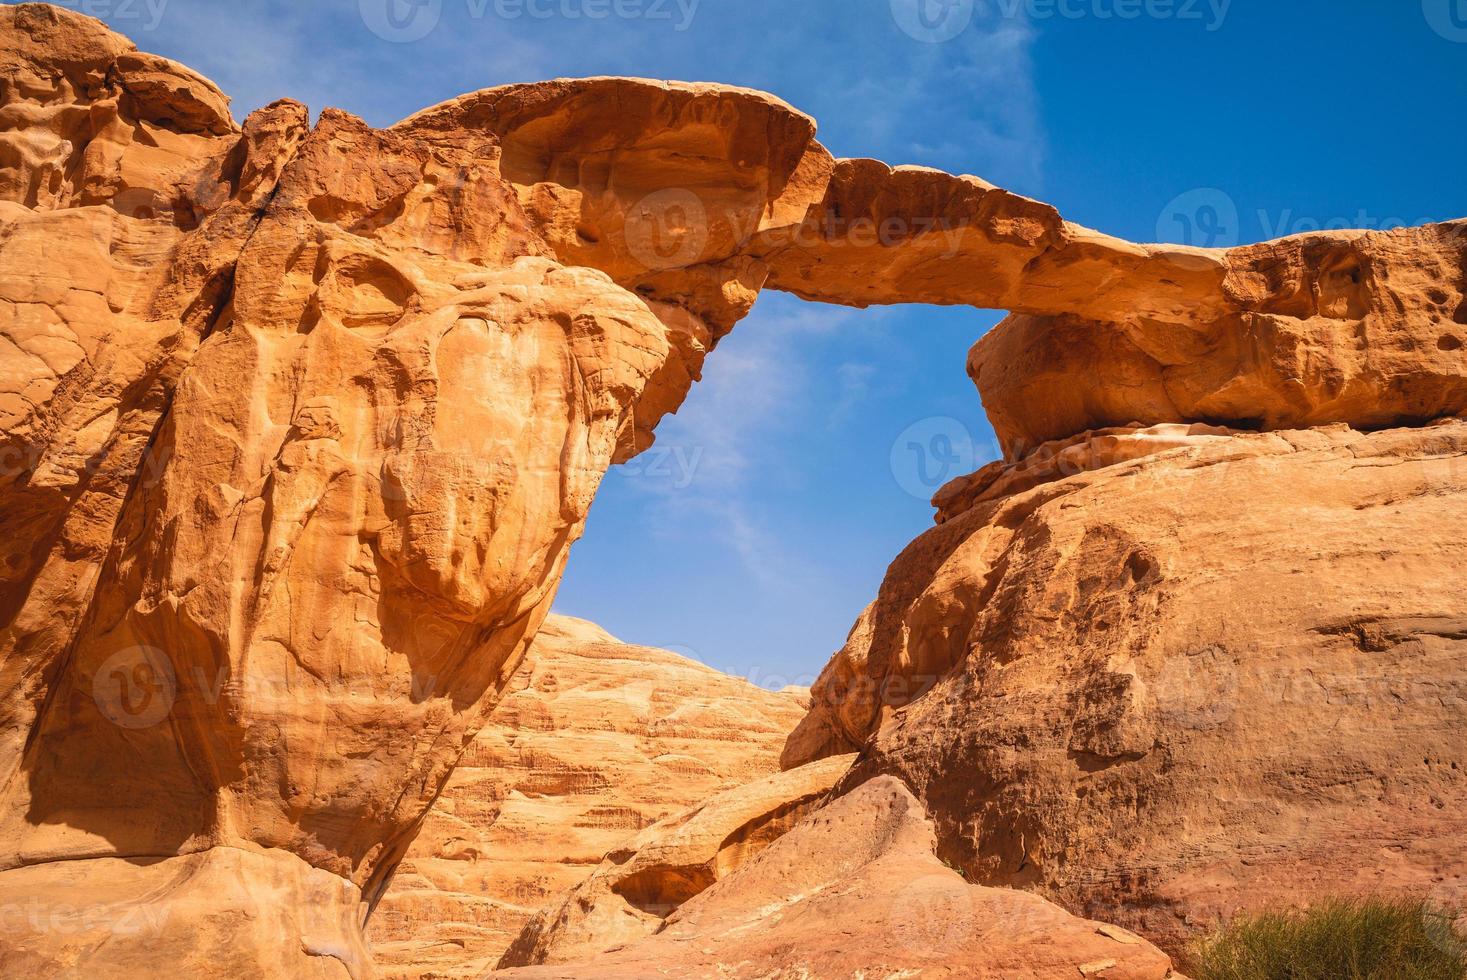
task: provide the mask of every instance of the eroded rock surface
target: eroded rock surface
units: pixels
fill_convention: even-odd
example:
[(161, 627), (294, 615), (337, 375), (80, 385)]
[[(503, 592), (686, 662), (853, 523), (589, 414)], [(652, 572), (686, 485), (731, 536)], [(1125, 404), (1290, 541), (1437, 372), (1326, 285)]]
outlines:
[(664, 977), (754, 980), (777, 977), (841, 980), (855, 976), (1069, 980), (1091, 976), (1132, 980), (1163, 980), (1174, 975), (1167, 955), (1126, 930), (1076, 918), (1031, 893), (972, 885), (935, 857), (933, 831), (919, 803), (899, 780), (880, 776), (811, 815), (753, 859), (681, 906), (655, 935), (581, 963), (503, 970), (490, 976), (507, 980), (626, 980)]
[[(144, 54), (93, 20), (41, 4), (0, 7), (4, 156), (0, 327), (7, 345), (4, 513), (4, 791), (0, 806), (0, 879), (23, 868), (26, 892), (89, 861), (165, 859), (230, 848), (303, 864), (234, 909), (242, 918), (308, 901), (290, 886), (317, 869), (346, 881), (349, 926), (299, 969), (359, 975), (360, 928), (462, 752), (489, 714), (549, 608), (567, 555), (606, 468), (648, 446), (657, 419), (680, 404), (713, 341), (752, 300), (735, 267), (674, 276), (659, 298), (618, 283), (616, 254), (572, 254), (558, 223), (571, 211), (555, 175), (528, 166), (549, 127), (609, 165), (620, 189), (693, 155), (713, 183), (738, 170), (741, 202), (760, 212), (785, 178), (781, 123), (807, 141), (814, 125), (770, 97), (706, 87), (610, 82), (513, 88), (462, 100), (381, 132), (332, 109), (310, 128), (304, 107), (282, 102), (235, 126), (217, 89), (184, 68)], [(626, 117), (601, 130), (567, 107), (624, 89)], [(66, 955), (81, 973), (106, 966), (115, 951), (73, 940)], [(41, 926), (6, 936), (13, 949), (46, 950), (54, 938)], [(169, 901), (163, 865), (139, 873)]]
[(1467, 904), (1467, 870), (1460, 847), (1467, 810), (1467, 624), (1457, 569), (1467, 560), (1467, 420), (1446, 420), (1426, 427), (1363, 433), (1341, 426), (1266, 434), (1206, 435), (1156, 455), (1069, 474), (952, 512), (894, 561), (878, 596), (814, 688), (815, 707), (788, 743), (785, 764), (863, 747), (857, 779), (878, 772), (898, 775), (922, 797), (937, 826), (942, 855), (980, 882), (1036, 889), (1071, 909), (1133, 928), (1171, 948), (1236, 909), (1368, 891), (1430, 895), (1448, 908)]
[(1467, 220), (1385, 232), (1322, 232), (1228, 250), (1218, 256), (1228, 270), (1217, 295), (1225, 304), (1190, 307), (1174, 316), (1115, 309), (1103, 323), (1075, 309), (1063, 315), (1012, 315), (974, 346), (967, 365), (1008, 458), (1017, 459), (1043, 442), (1088, 430), (1131, 423), (1206, 422), (1248, 429), (1279, 430), (1345, 422), (1361, 430), (1419, 423), (1467, 411)]
[(597, 870), (560, 902), (549, 905), (524, 928), (499, 963), (505, 967), (599, 959), (601, 953), (659, 931), (668, 917), (690, 899), (742, 867), (822, 803), (853, 762), (855, 756), (836, 756), (729, 789), (682, 813), (655, 824), (611, 852)]
[(382, 976), (475, 976), (492, 967), (538, 909), (558, 901), (596, 871), (604, 857), (656, 822), (732, 788), (777, 772), (780, 747), (809, 702), (805, 690), (768, 692), (666, 651), (623, 644), (593, 624), (552, 614), (537, 635), (522, 666), (486, 725), (468, 748), (370, 920), (369, 937)]

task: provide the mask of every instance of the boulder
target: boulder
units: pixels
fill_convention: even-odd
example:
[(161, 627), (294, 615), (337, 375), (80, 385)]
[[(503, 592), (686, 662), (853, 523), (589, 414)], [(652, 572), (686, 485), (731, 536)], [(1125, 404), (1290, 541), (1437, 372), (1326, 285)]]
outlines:
[(656, 934), (581, 963), (504, 970), (488, 975), (495, 980), (640, 980), (657, 977), (738, 980), (774, 978), (841, 980), (854, 976), (1067, 980), (1092, 976), (1120, 980), (1162, 980), (1175, 976), (1168, 956), (1136, 935), (1112, 926), (1076, 918), (1035, 895), (1014, 890), (973, 885), (933, 855), (933, 830), (918, 801), (898, 779), (882, 776), (872, 780), (812, 814), (751, 861), (682, 905)]

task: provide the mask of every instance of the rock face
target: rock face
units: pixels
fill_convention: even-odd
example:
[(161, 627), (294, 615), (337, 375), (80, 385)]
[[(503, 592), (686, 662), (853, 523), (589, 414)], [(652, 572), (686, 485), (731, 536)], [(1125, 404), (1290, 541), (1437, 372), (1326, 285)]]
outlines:
[[(488, 716), (550, 606), (566, 557), (605, 469), (649, 446), (656, 421), (681, 401), (714, 339), (752, 302), (746, 263), (685, 273), (638, 265), (617, 224), (619, 203), (694, 158), (702, 179), (754, 214), (765, 211), (813, 133), (813, 123), (771, 98), (732, 90), (616, 81), (525, 86), (469, 96), (382, 132), (331, 109), (311, 128), (304, 107), (280, 102), (235, 126), (217, 89), (183, 67), (143, 54), (93, 20), (44, 5), (0, 8), (4, 167), (0, 321), (6, 346), (4, 476), (3, 718), (0, 889), (38, 895), (92, 861), (105, 878), (122, 858), (151, 862), (127, 873), (132, 888), (192, 909), (199, 856), (223, 848), (252, 854), (271, 910), (316, 903), (316, 873), (328, 876), (341, 909), (299, 942), (297, 975), (362, 975), (371, 969), (359, 929), (467, 744)], [(229, 929), (116, 938), (104, 922), (59, 941), (45, 926), (25, 926), (3, 940), (39, 970), (98, 971), (134, 956), (168, 960), (171, 944), (229, 942)], [(254, 921), (257, 898), (230, 906), (229, 892), (203, 890), (210, 919)], [(578, 153), (603, 194), (568, 189)], [(258, 949), (262, 976), (288, 952)], [(605, 125), (607, 99), (626, 110)], [(248, 942), (229, 961), (249, 962)]]
[(927, 803), (946, 859), (984, 883), (1033, 888), (1070, 908), (1128, 926), (1174, 950), (1193, 932), (1238, 909), (1357, 890), (1430, 894), (1450, 907), (1467, 901), (1467, 870), (1461, 846), (1467, 815), (1467, 618), (1455, 569), (1467, 561), (1467, 421), (1449, 420), (1425, 427), (1364, 433), (1341, 426), (1278, 433), (1191, 436), (1155, 455), (1064, 476), (950, 512), (895, 560), (879, 593), (815, 688), (816, 706), (789, 741), (784, 762), (792, 766), (829, 752), (865, 751), (853, 782), (876, 773), (899, 775)]
[[(1088, 430), (1131, 423), (1208, 422), (1248, 429), (1277, 430), (1346, 422), (1362, 430), (1417, 423), (1467, 411), (1467, 296), (1467, 220), (1389, 232), (1329, 232), (1234, 249), (1205, 259), (1222, 263), (1221, 284), (1201, 302), (1180, 304), (1174, 310), (1114, 309), (1100, 322), (1077, 306), (1062, 316), (1012, 316), (973, 347), (968, 368), (1008, 457), (1015, 460), (1041, 443)], [(1205, 260), (1182, 255), (1169, 260), (1184, 265)]]
[[(1329, 232), (1227, 251), (1133, 245), (1065, 222), (1055, 210), (970, 177), (833, 157), (814, 139), (814, 122), (770, 95), (727, 87), (624, 79), (564, 80), (471, 92), (380, 131), (345, 113), (279, 102), (236, 124), (219, 89), (181, 65), (141, 52), (94, 20), (42, 4), (0, 5), (0, 890), (36, 910), (0, 937), (2, 960), (38, 974), (105, 976), (209, 961), (237, 976), (369, 976), (373, 969), (361, 929), (462, 755), (493, 712), (545, 616), (604, 472), (650, 446), (657, 421), (680, 405), (710, 351), (768, 286), (820, 301), (965, 303), (1014, 311), (969, 358), (1009, 464), (957, 485), (939, 501), (945, 523), (902, 556), (833, 674), (875, 680), (898, 711), (850, 709), (825, 688), (789, 751), (792, 761), (861, 748), (858, 777), (900, 771), (932, 811), (942, 853), (987, 883), (1023, 883), (1172, 930), (1233, 887), (1204, 878), (1237, 870), (1261, 899), (1276, 875), (1325, 883), (1386, 866), (1402, 883), (1423, 881), (1460, 810), (1462, 759), (1445, 734), (1460, 724), (1460, 596), (1440, 572), (1457, 555), (1457, 425), (1424, 426), (1467, 411), (1467, 223), (1388, 233)], [(1216, 726), (1154, 700), (1177, 669), (1253, 694), (1284, 677), (1305, 693), (1248, 699)], [(51, 926), (81, 879), (105, 899), (75, 931)], [(1410, 685), (1386, 698), (1340, 694), (1341, 668)], [(1249, 854), (1220, 818), (1271, 820)], [(1326, 860), (1319, 850), (1346, 839), (1384, 847)], [(148, 931), (120, 927), (139, 907), (159, 912)], [(1145, 462), (1137, 439), (1181, 447)], [(1194, 491), (1204, 477), (1227, 475), (1232, 491)]]
[(561, 904), (548, 906), (528, 924), (499, 962), (504, 967), (597, 959), (604, 952), (660, 930), (668, 916), (693, 897), (739, 869), (816, 808), (849, 768), (855, 756), (836, 756), (722, 792), (694, 808), (656, 824), (608, 854), (596, 872), (569, 893)]
[(522, 666), (485, 727), (469, 746), (371, 919), (368, 936), (382, 976), (476, 976), (494, 965), (536, 910), (561, 897), (596, 871), (604, 856), (653, 823), (724, 791), (775, 773), (782, 743), (808, 704), (806, 691), (768, 692), (668, 652), (624, 644), (592, 624), (552, 614), (537, 635)]
[(1126, 930), (1075, 918), (1031, 893), (971, 885), (933, 855), (933, 830), (919, 803), (899, 780), (880, 776), (810, 816), (752, 860), (680, 907), (656, 935), (578, 964), (505, 970), (492, 975), (505, 980), (641, 980), (654, 977), (726, 978), (733, 980), (792, 977), (826, 980), (856, 976), (1068, 980), (1092, 976), (1133, 980), (1162, 980), (1173, 975), (1167, 955)]

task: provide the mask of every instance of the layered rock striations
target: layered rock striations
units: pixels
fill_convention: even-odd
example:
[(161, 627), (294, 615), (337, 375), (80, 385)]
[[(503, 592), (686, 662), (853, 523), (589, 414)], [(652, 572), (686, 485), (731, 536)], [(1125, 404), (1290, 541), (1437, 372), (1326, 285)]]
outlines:
[(768, 692), (666, 651), (624, 644), (592, 624), (552, 614), (537, 635), (518, 674), (456, 767), (373, 915), (368, 938), (383, 976), (475, 976), (494, 966), (534, 913), (592, 876), (606, 855), (655, 823), (718, 794), (776, 773), (783, 740), (807, 707), (806, 691)]
[(595, 960), (608, 951), (662, 931), (668, 918), (687, 902), (743, 866), (825, 802), (830, 791), (846, 773), (855, 756), (835, 756), (724, 791), (686, 811), (663, 820), (608, 853), (594, 873), (557, 903), (549, 904), (528, 924), (506, 951), (499, 964), (504, 967)]
[[(122, 976), (168, 967), (234, 976), (371, 976), (363, 926), (459, 761), (502, 698), (545, 616), (604, 471), (650, 446), (658, 419), (679, 407), (712, 349), (768, 286), (820, 301), (966, 303), (1014, 312), (974, 348), (969, 364), (1007, 458), (940, 495), (941, 524), (900, 556), (785, 752), (788, 764), (860, 750), (844, 790), (878, 774), (900, 774), (934, 819), (938, 851), (983, 884), (1019, 884), (1177, 936), (1219, 906), (1379, 875), (1412, 887), (1462, 873), (1446, 846), (1462, 801), (1460, 596), (1441, 571), (1455, 561), (1461, 414), (1467, 410), (1467, 225), (1314, 234), (1227, 251), (1134, 245), (1065, 222), (1054, 209), (970, 177), (833, 157), (814, 139), (814, 122), (770, 95), (727, 87), (624, 79), (565, 80), (472, 92), (379, 131), (346, 113), (278, 102), (236, 124), (213, 84), (76, 14), (36, 3), (0, 6), (0, 780), (0, 889), (40, 910), (0, 939), (10, 973)], [(77, 928), (51, 928), (85, 880), (98, 904)], [(1234, 692), (1223, 718), (1189, 704), (1209, 685)], [(831, 676), (880, 691), (874, 706), (837, 692)], [(1370, 842), (1346, 860), (1324, 857), (1343, 840)], [(151, 909), (147, 930), (118, 927)]]

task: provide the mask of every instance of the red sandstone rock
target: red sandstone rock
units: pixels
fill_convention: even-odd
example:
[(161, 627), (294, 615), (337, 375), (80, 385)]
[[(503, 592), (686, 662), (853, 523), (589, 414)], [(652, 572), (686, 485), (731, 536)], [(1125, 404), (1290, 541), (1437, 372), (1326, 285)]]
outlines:
[(742, 867), (819, 805), (849, 768), (855, 756), (836, 756), (721, 792), (695, 807), (656, 824), (608, 854), (600, 867), (560, 902), (548, 905), (519, 935), (500, 961), (502, 967), (600, 959), (602, 953), (661, 930), (665, 919), (692, 898)]
[(1114, 927), (1079, 919), (1027, 892), (974, 886), (933, 856), (933, 830), (916, 799), (898, 780), (880, 776), (808, 817), (757, 857), (680, 907), (656, 935), (581, 963), (506, 970), (489, 975), (498, 980), (644, 980), (654, 977), (840, 980), (854, 976), (1067, 980), (1084, 976), (1154, 980), (1173, 977), (1168, 957), (1141, 938)]
[[(224, 847), (269, 855), (273, 885), (260, 888), (283, 910), (311, 899), (290, 890), (319, 870), (347, 882), (335, 967), (317, 957), (299, 969), (359, 972), (360, 928), (464, 749), (490, 713), (547, 610), (604, 470), (648, 445), (657, 419), (680, 404), (718, 330), (687, 305), (642, 296), (597, 269), (558, 259), (554, 221), (520, 202), (549, 188), (544, 180), (521, 190), (491, 119), (443, 132), (429, 115), (383, 132), (332, 109), (307, 133), (303, 107), (279, 103), (234, 128), (215, 89), (184, 68), (141, 54), (96, 22), (52, 7), (0, 7), (5, 161), (0, 318), (9, 357), (2, 391), (7, 467), (0, 506), (6, 560), (0, 674), (4, 681), (0, 878), (24, 869), (24, 892), (45, 891), (46, 866), (71, 876), (82, 861), (200, 855)], [(682, 132), (734, 154), (769, 127), (705, 111), (728, 101), (754, 120), (798, 119), (772, 98), (632, 83), (644, 98), (682, 100), (679, 111), (646, 113), (647, 131), (612, 133), (615, 146), (677, 160)], [(105, 967), (116, 949), (75, 939), (65, 955), (83, 972)], [(155, 865), (138, 877), (165, 901), (193, 901), (151, 877), (172, 872)], [(34, 951), (48, 937), (21, 933), (3, 941)], [(525, 137), (509, 114), (504, 135), (516, 154)], [(207, 949), (230, 939), (224, 927), (197, 940)], [(734, 283), (735, 271), (692, 279)]]
[(940, 854), (984, 883), (1033, 889), (1077, 912), (1125, 925), (1177, 951), (1187, 937), (1238, 910), (1366, 891), (1430, 896), (1448, 907), (1467, 905), (1467, 871), (1459, 841), (1467, 830), (1467, 755), (1457, 734), (1467, 723), (1467, 631), (1455, 569), (1467, 561), (1467, 421), (1447, 420), (1422, 428), (1363, 433), (1343, 427), (1195, 439), (1152, 456), (1067, 475), (953, 510), (894, 561), (879, 594), (814, 688), (815, 706), (786, 747), (786, 766), (829, 753), (865, 749), (857, 776), (897, 774), (923, 799), (939, 831)]

